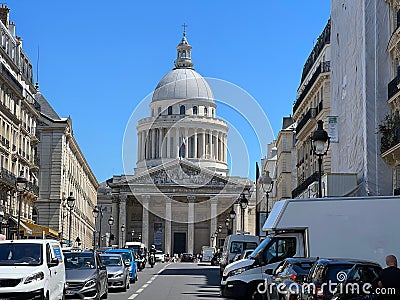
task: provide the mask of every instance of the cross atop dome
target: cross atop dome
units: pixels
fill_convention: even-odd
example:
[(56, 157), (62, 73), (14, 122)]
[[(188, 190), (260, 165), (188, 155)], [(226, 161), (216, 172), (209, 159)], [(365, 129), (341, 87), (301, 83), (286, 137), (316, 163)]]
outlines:
[(189, 26), (185, 23), (181, 26), (184, 28), (183, 32), (183, 36), (181, 41), (177, 47), (177, 58), (174, 63), (176, 69), (177, 68), (192, 68), (194, 64), (193, 63), (191, 59), (191, 51), (192, 47), (189, 44), (186, 38), (186, 28)]

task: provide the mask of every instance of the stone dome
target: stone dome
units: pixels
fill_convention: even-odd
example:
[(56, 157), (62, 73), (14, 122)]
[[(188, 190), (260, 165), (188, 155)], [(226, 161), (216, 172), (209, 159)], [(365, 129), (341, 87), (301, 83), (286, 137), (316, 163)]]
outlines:
[(213, 94), (210, 87), (205, 79), (201, 75), (191, 68), (175, 68), (163, 77), (158, 84), (153, 94), (152, 102), (163, 100), (196, 99), (209, 101), (213, 102)]

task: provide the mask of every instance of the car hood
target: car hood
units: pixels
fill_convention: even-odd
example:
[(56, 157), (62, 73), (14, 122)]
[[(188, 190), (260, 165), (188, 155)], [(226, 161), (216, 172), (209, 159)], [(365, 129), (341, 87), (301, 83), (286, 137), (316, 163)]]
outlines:
[(23, 278), (36, 273), (42, 271), (43, 268), (39, 266), (26, 266), (21, 265), (17, 266), (0, 266), (0, 278), (14, 279)]
[(107, 268), (107, 273), (110, 274), (114, 274), (118, 272), (124, 272), (125, 270), (125, 268), (121, 266), (109, 266), (105, 267)]
[(96, 270), (92, 269), (67, 269), (66, 272), (66, 280), (69, 281), (75, 281), (82, 282), (87, 280), (93, 277), (95, 277), (96, 273)]
[(251, 259), (242, 259), (237, 261), (236, 261), (227, 265), (224, 270), (223, 273), (224, 276), (226, 276), (230, 271), (245, 267), (253, 265), (255, 262), (255, 260)]

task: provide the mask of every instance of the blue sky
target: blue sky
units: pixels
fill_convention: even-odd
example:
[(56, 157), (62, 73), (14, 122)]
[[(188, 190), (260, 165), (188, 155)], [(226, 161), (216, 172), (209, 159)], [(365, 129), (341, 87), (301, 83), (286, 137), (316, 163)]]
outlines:
[[(146, 96), (153, 91), (159, 80), (172, 69), (176, 53), (175, 48), (182, 36), (182, 23), (188, 23), (187, 38), (193, 48), (192, 55), (196, 70), (205, 77), (217, 78), (235, 84), (252, 96), (264, 111), (276, 136), (281, 127), (282, 117), (291, 114), (303, 66), (316, 40), (329, 18), (331, 0), (279, 1), (145, 1), (51, 1), (9, 0), (6, 5), (10, 8), (10, 20), (15, 22), (17, 35), (23, 37), (23, 47), (31, 59), (36, 73), (37, 49), (40, 48), (39, 72), (40, 89), (61, 117), (72, 116), (74, 135), (91, 168), (100, 182), (116, 174), (124, 173), (122, 158), (122, 147), (125, 129), (132, 113)], [(234, 175), (249, 176), (254, 179), (254, 163), (261, 158), (270, 139), (257, 141), (263, 145), (261, 152), (255, 140), (246, 141), (246, 135), (241, 134), (249, 154), (249, 170), (232, 167)], [(242, 128), (236, 113), (231, 113), (222, 107), (220, 116)], [(248, 115), (250, 125), (254, 122)]]

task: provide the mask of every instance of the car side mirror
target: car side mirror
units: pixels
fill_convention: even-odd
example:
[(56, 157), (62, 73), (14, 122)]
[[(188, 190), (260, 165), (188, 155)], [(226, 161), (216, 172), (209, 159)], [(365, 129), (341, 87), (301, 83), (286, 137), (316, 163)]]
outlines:
[(269, 275), (273, 275), (273, 269), (266, 269), (265, 272), (265, 274)]
[(59, 259), (57, 258), (53, 258), (49, 261), (51, 262), (48, 262), (48, 267), (54, 267), (58, 265), (59, 263)]

